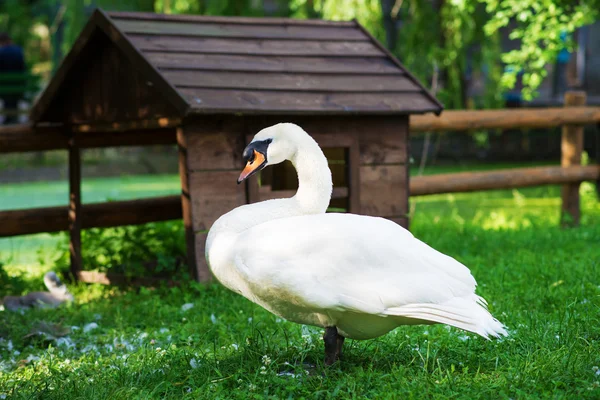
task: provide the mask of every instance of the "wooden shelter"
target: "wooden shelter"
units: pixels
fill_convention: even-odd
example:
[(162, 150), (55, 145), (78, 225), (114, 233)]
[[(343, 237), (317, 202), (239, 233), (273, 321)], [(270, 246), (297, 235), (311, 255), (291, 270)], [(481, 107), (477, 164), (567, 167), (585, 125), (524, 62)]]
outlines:
[(69, 139), (70, 171), (70, 224), (74, 273), (81, 269), (79, 232), (81, 228), (80, 173), (79, 142), (89, 134), (99, 138), (104, 134), (131, 144), (148, 144), (148, 137), (176, 136), (179, 148), (183, 219), (186, 227), (189, 263), (199, 281), (211, 279), (204, 260), (204, 245), (207, 230), (220, 215), (242, 204), (293, 194), (287, 178), (290, 169), (283, 166), (262, 179), (262, 186), (253, 178), (245, 186), (235, 184), (242, 165), (241, 156), (246, 143), (262, 128), (278, 122), (296, 122), (311, 134), (333, 159), (334, 205), (349, 212), (386, 217), (406, 226), (408, 206), (408, 138), (409, 114), (441, 112), (442, 107), (403, 66), (356, 22), (160, 15), (143, 13), (106, 13), (96, 10), (60, 68), (32, 110), (31, 119), (39, 127), (46, 125), (63, 126)]

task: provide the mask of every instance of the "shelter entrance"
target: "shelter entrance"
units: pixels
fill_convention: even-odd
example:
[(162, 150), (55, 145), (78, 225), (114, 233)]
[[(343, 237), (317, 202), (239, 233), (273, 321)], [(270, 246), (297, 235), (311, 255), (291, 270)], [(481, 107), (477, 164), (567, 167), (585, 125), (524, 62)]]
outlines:
[[(332, 197), (328, 212), (357, 212), (358, 202), (358, 183), (353, 186), (352, 179), (353, 175), (351, 171), (353, 165), (351, 159), (353, 153), (358, 154), (359, 150), (357, 136), (339, 133), (325, 134), (311, 133), (322, 149), (327, 159), (332, 173), (333, 185)], [(278, 198), (288, 198), (294, 195), (298, 187), (297, 173), (290, 161), (285, 162), (265, 169), (260, 172), (259, 178), (248, 182), (249, 188), (249, 203)], [(351, 195), (354, 191), (356, 202), (352, 205)], [(252, 136), (246, 137), (246, 144), (252, 140)]]

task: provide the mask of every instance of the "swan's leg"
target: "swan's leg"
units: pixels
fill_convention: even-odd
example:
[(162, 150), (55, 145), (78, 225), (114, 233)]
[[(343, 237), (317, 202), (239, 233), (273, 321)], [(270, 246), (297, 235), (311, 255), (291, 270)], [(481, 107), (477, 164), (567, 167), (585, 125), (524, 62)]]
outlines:
[(341, 354), (344, 339), (345, 338), (338, 334), (337, 329), (334, 325), (333, 327), (327, 327), (324, 334), (323, 338), (325, 346), (325, 365), (331, 365), (336, 362), (339, 358)]
[(338, 357), (338, 359), (341, 359), (342, 357), (343, 344), (344, 344), (345, 337), (338, 334), (337, 337), (336, 349)]

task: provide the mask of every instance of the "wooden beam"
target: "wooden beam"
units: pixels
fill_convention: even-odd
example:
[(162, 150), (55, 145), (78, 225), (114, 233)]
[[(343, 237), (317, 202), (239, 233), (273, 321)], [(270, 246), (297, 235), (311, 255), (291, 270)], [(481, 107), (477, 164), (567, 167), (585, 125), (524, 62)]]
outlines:
[[(598, 123), (596, 127), (596, 155), (595, 159), (596, 163), (600, 165), (600, 123)], [(600, 176), (596, 181), (596, 188), (597, 200), (600, 201)]]
[[(291, 198), (296, 194), (296, 190), (280, 190), (272, 191), (269, 186), (263, 186), (258, 189), (257, 194), (257, 201), (262, 201), (274, 199)], [(349, 189), (346, 187), (334, 187), (332, 193), (332, 199), (340, 199), (347, 198), (349, 194)]]
[[(136, 225), (154, 222), (181, 219), (182, 213), (181, 195), (169, 196), (135, 200), (85, 204), (81, 206), (81, 212), (86, 216), (81, 225), (82, 229), (101, 227), (111, 227), (129, 225)], [(53, 207), (0, 211), (0, 237), (4, 237), (49, 232), (69, 231), (69, 221), (68, 217), (69, 207), (63, 206)]]
[(36, 129), (28, 124), (20, 124), (0, 128), (0, 153), (11, 153), (33, 151), (42, 151), (62, 149), (63, 150), (68, 149), (68, 143), (69, 137), (67, 131), (61, 128), (50, 128)]
[(477, 173), (467, 172), (414, 177), (410, 181), (410, 190), (411, 196), (429, 195), (445, 193), (466, 192), (526, 187), (597, 180), (600, 176), (600, 165), (589, 165), (591, 166), (553, 167), (521, 168)]
[(155, 277), (131, 277), (120, 274), (107, 273), (95, 271), (80, 271), (80, 281), (87, 283), (96, 283), (108, 285), (125, 285), (129, 286), (132, 285), (137, 286), (156, 287), (165, 284), (169, 287), (178, 286), (179, 282), (168, 279)]
[[(561, 166), (566, 167), (579, 166), (581, 163), (581, 157), (583, 149), (584, 137), (584, 129), (582, 125), (564, 125), (562, 129), (561, 152)], [(578, 226), (580, 221), (580, 201), (579, 192), (580, 182), (573, 182), (562, 186), (561, 191), (562, 204), (561, 209), (561, 225), (565, 227), (570, 226)], [(586, 92), (567, 92), (565, 95), (565, 108), (572, 112), (576, 110), (571, 107), (580, 107), (586, 104)]]
[(83, 132), (87, 133), (94, 132), (104, 132), (102, 133), (111, 132), (144, 131), (158, 129), (156, 130), (171, 128), (175, 128), (181, 125), (181, 119), (177, 118), (172, 118), (162, 117), (157, 119), (139, 120), (117, 121), (106, 123), (80, 124), (76, 125), (72, 125), (72, 132)]
[[(79, 127), (72, 133), (80, 149), (91, 148), (160, 145), (170, 145), (176, 143), (175, 129), (171, 127), (159, 128), (138, 129), (122, 131), (117, 130), (109, 131), (88, 131)], [(36, 128), (28, 124), (0, 127), (0, 153), (13, 153), (35, 151), (68, 150), (69, 132), (60, 127), (54, 127)]]
[(600, 122), (600, 107), (578, 107), (577, 109), (569, 108), (533, 108), (490, 110), (459, 110), (445, 111), (438, 117), (431, 115), (414, 115), (410, 117), (410, 132), (463, 131), (478, 129), (500, 129), (523, 128), (544, 128), (555, 127), (570, 124), (592, 124)]
[(81, 162), (80, 151), (74, 138), (69, 139), (69, 156), (68, 160), (69, 170), (69, 210), (68, 214), (70, 238), (70, 242), (69, 246), (70, 252), (70, 270), (74, 279), (78, 280), (82, 267), (81, 240), (81, 227), (82, 223), (81, 200)]
[[(360, 213), (360, 169), (361, 165), (359, 132), (356, 132), (350, 136), (354, 139), (354, 143), (350, 145), (347, 149), (346, 165), (348, 178), (347, 181), (349, 191), (348, 196), (348, 211), (351, 213)], [(333, 191), (335, 192), (336, 188), (334, 187)]]
[(199, 268), (196, 256), (196, 246), (195, 233), (193, 227), (193, 222), (192, 209), (189, 180), (188, 147), (188, 139), (182, 128), (177, 128), (177, 138), (179, 157), (179, 170), (181, 185), (181, 196), (180, 200), (185, 232), (186, 247), (187, 255), (187, 262), (190, 275), (199, 281), (203, 281), (210, 280), (210, 272), (205, 268)]

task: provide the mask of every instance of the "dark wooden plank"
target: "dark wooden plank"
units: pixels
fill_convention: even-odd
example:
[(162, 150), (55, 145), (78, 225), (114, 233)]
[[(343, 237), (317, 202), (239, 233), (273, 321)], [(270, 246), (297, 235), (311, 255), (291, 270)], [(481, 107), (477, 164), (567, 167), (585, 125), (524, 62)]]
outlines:
[(338, 74), (384, 74), (403, 75), (402, 71), (392, 64), (387, 58), (379, 57), (302, 57), (294, 56), (278, 57), (247, 55), (208, 54), (172, 53), (153, 53), (144, 53), (150, 62), (163, 72), (166, 70), (231, 71), (249, 72), (255, 74), (259, 72), (284, 72)]
[[(245, 186), (236, 184), (240, 171), (236, 170), (230, 171), (200, 171), (190, 172), (189, 177), (189, 184), (192, 206), (193, 223), (194, 231), (196, 232), (209, 230), (213, 223), (222, 215), (241, 205), (246, 204), (246, 197)], [(194, 151), (187, 157), (194, 157)]]
[(205, 253), (205, 249), (206, 241), (208, 234), (207, 232), (197, 232), (195, 236), (195, 252), (197, 256), (196, 261), (197, 268), (200, 270), (205, 271), (205, 274), (202, 281), (207, 283), (213, 280), (213, 276), (208, 266), (206, 259)]
[(360, 163), (363, 165), (386, 164), (402, 164), (407, 162), (408, 144), (408, 134), (407, 129), (408, 117), (404, 116), (399, 117), (381, 118), (374, 120), (369, 120), (357, 125), (357, 129), (360, 139)]
[(160, 14), (145, 12), (109, 12), (108, 14), (112, 19), (131, 20), (167, 21), (182, 22), (207, 23), (220, 23), (250, 25), (291, 25), (314, 26), (341, 26), (354, 27), (355, 23), (351, 21), (332, 21), (317, 19), (299, 19), (272, 17), (242, 17), (194, 15), (178, 14)]
[(360, 166), (360, 213), (365, 215), (378, 216), (395, 216), (407, 214), (408, 210), (408, 184), (405, 171), (406, 166), (402, 165), (381, 165), (377, 166)]
[(143, 52), (170, 52), (220, 54), (286, 56), (330, 56), (341, 57), (358, 56), (362, 57), (375, 56), (384, 56), (383, 52), (369, 42), (351, 41), (342, 41), (328, 42), (308, 40), (251, 39), (246, 38), (232, 39), (177, 36), (162, 36), (129, 34), (128, 39), (139, 49)]
[[(581, 165), (581, 158), (583, 149), (584, 137), (584, 127), (581, 125), (565, 125), (562, 129), (561, 152), (561, 167), (568, 167), (577, 166)], [(575, 182), (561, 186), (561, 193), (562, 202), (561, 211), (561, 226), (568, 227), (578, 226), (580, 222), (580, 198), (579, 194), (580, 182)], [(566, 92), (564, 104), (568, 108), (582, 106), (586, 103), (586, 92)]]
[[(146, 199), (85, 204), (81, 205), (81, 213), (85, 215), (81, 225), (81, 229), (111, 227), (129, 225), (138, 225), (152, 222), (173, 220), (182, 218), (182, 207), (181, 196), (166, 196)], [(24, 235), (47, 232), (51, 233), (69, 230), (69, 205), (53, 207), (0, 211), (0, 237)]]
[(97, 148), (110, 147), (141, 146), (168, 145), (176, 144), (176, 135), (175, 128), (160, 128), (156, 129), (139, 130), (120, 132), (116, 131), (108, 132), (98, 132), (88, 133), (82, 132), (75, 135), (80, 148)]
[(335, 92), (394, 92), (403, 91), (418, 92), (419, 88), (407, 79), (400, 75), (350, 75), (273, 73), (250, 74), (246, 72), (213, 71), (165, 70), (162, 75), (178, 88), (226, 88), (230, 89), (304, 91)]
[(152, 222), (156, 222), (174, 220), (182, 218), (182, 211), (181, 196), (174, 195), (170, 196), (157, 197), (133, 200), (86, 204), (82, 205), (82, 211), (85, 217), (83, 221), (82, 228), (86, 229), (94, 227), (109, 227), (129, 225), (140, 225)]
[[(0, 127), (0, 153), (11, 153), (35, 151), (62, 150), (68, 149), (68, 134), (64, 128), (35, 128), (29, 125), (16, 125), (12, 127)], [(136, 130), (103, 132), (97, 131), (83, 131), (73, 133), (79, 148), (91, 148), (157, 145), (176, 144), (174, 128), (153, 128)], [(75, 126), (73, 130), (82, 128)]]
[(79, 124), (106, 124), (127, 121), (144, 121), (176, 118), (183, 115), (168, 99), (168, 95), (157, 90), (157, 79), (151, 80), (142, 75), (119, 48), (102, 32), (96, 31), (88, 42), (75, 69), (69, 75), (69, 79), (65, 81), (56, 97), (39, 121), (48, 122)]
[(197, 264), (196, 248), (195, 241), (195, 233), (193, 227), (193, 213), (191, 201), (189, 178), (189, 164), (190, 160), (188, 156), (189, 152), (189, 135), (181, 128), (177, 128), (177, 139), (179, 159), (179, 170), (181, 186), (181, 206), (185, 232), (187, 257), (187, 261), (190, 275), (199, 281), (207, 279), (207, 270), (201, 265)]
[(189, 158), (188, 163), (188, 167), (190, 171), (210, 170), (229, 170), (234, 169), (239, 170), (243, 167), (242, 154), (244, 147), (244, 137), (242, 133), (242, 127), (237, 124), (226, 120), (222, 120), (215, 123), (210, 122), (202, 124), (203, 123), (186, 124), (185, 129), (188, 140), (188, 148), (193, 152), (194, 156)]
[(175, 281), (161, 277), (135, 277), (111, 273), (105, 273), (97, 271), (80, 271), (80, 281), (87, 283), (94, 283), (107, 285), (132, 286), (158, 287), (165, 285), (169, 287), (179, 286), (180, 282)]
[(440, 116), (426, 115), (410, 116), (410, 133), (423, 132), (468, 131), (472, 130), (526, 128), (548, 128), (571, 124), (591, 124), (600, 122), (600, 107), (568, 107), (563, 108), (533, 108), (486, 110), (452, 110), (444, 111)]
[(347, 149), (346, 165), (347, 169), (349, 190), (349, 200), (348, 205), (350, 213), (361, 213), (360, 195), (361, 191), (360, 168), (360, 135), (355, 131), (352, 136), (353, 142)]
[[(189, 106), (170, 85), (160, 75), (152, 65), (148, 63), (134, 46), (130, 44), (118, 29), (108, 22), (101, 11), (96, 11), (90, 19), (89, 28), (82, 33), (82, 37), (68, 57), (70, 64), (68, 71), (56, 75), (32, 111), (32, 121), (37, 122), (59, 122), (82, 123), (98, 121), (111, 122), (116, 120), (145, 119), (156, 117), (182, 117)], [(74, 58), (70, 57), (72, 53), (78, 55)]]
[(69, 210), (68, 215), (70, 238), (70, 271), (74, 279), (78, 279), (79, 273), (82, 269), (81, 238), (81, 232), (83, 215), (81, 208), (81, 163), (80, 152), (74, 139), (72, 137), (69, 141), (69, 154), (68, 158), (69, 170)]
[(197, 113), (210, 113), (251, 112), (308, 113), (321, 112), (328, 113), (388, 113), (397, 114), (423, 110), (429, 106), (429, 100), (423, 96), (415, 93), (347, 93), (329, 94), (304, 92), (298, 93), (291, 93), (267, 91), (227, 91), (211, 89), (180, 89), (181, 93), (188, 98), (193, 107), (193, 111)]
[[(148, 133), (154, 130), (158, 131), (165, 130), (169, 128), (175, 128), (181, 125), (182, 120), (178, 118), (172, 118), (162, 117), (162, 118), (142, 120), (132, 119), (120, 121), (117, 120), (106, 123), (100, 122), (96, 123), (71, 125), (72, 132), (81, 133), (98, 133), (119, 132), (142, 131)], [(39, 124), (37, 128), (41, 127)]]
[(21, 125), (12, 125), (0, 127), (0, 153), (8, 153), (34, 151), (41, 151), (63, 149), (68, 149), (69, 134), (62, 128), (54, 128), (34, 129), (30, 124), (23, 124)]
[[(291, 198), (296, 194), (296, 190), (273, 190), (268, 186), (260, 186), (257, 192), (258, 196), (256, 200), (250, 201), (251, 202), (263, 201), (273, 199)], [(332, 199), (340, 199), (347, 198), (349, 191), (347, 187), (334, 187), (332, 193)]]
[(96, 9), (92, 18), (117, 47), (126, 55), (126, 57), (143, 79), (143, 84), (154, 87), (157, 92), (177, 111), (177, 116), (184, 116), (189, 106), (185, 101), (171, 85), (164, 79), (153, 65), (146, 60), (144, 55), (135, 47), (109, 18), (104, 11)]
[(73, 69), (74, 65), (80, 60), (84, 49), (96, 31), (96, 23), (92, 17), (86, 24), (80, 33), (68, 54), (64, 58), (58, 69), (40, 96), (32, 106), (30, 114), (30, 120), (34, 122), (39, 122), (47, 112), (49, 107), (60, 94), (60, 91), (67, 79)]
[(538, 186), (597, 180), (600, 175), (600, 166), (596, 165), (588, 166), (518, 168), (475, 173), (471, 172), (414, 177), (410, 179), (410, 196), (428, 195), (445, 193), (466, 192)]
[[(340, 133), (325, 133), (317, 127), (312, 127), (309, 123), (308, 125), (311, 127), (309, 135), (315, 140), (322, 149), (329, 148), (348, 148), (355, 143), (355, 138), (346, 132)], [(259, 123), (254, 123), (248, 120), (248, 126), (252, 127), (255, 132), (246, 136), (246, 143), (250, 143), (255, 135), (257, 133), (262, 129), (272, 125), (270, 120), (267, 124)], [(300, 125), (303, 129), (307, 124)], [(326, 128), (324, 131), (328, 131)]]
[[(599, 122), (596, 126), (595, 142), (596, 152), (595, 160), (596, 164), (600, 165), (600, 124)], [(595, 183), (597, 200), (600, 202), (600, 176), (599, 176)]]
[(331, 41), (368, 40), (364, 33), (352, 26), (328, 25), (323, 26), (291, 25), (266, 25), (234, 24), (226, 22), (219, 23), (170, 21), (119, 19), (113, 19), (114, 24), (124, 33), (130, 33), (160, 35), (177, 35), (207, 37), (240, 38), (291, 39), (289, 40), (308, 39), (319, 41)]

